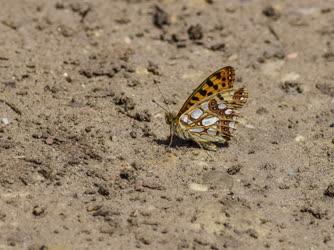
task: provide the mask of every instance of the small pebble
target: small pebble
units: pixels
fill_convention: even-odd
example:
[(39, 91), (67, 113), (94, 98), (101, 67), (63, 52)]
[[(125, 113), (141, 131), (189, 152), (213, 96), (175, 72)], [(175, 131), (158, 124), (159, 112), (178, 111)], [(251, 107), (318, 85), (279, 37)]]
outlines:
[(190, 189), (195, 191), (204, 192), (208, 191), (208, 186), (196, 183), (190, 183), (189, 186)]
[(294, 59), (298, 57), (298, 53), (296, 52), (292, 53), (287, 54), (286, 58), (287, 57), (289, 59)]
[(34, 207), (32, 213), (34, 216), (40, 216), (44, 214), (46, 210), (46, 208), (44, 207), (42, 207), (38, 205), (37, 205), (35, 206)]
[(203, 34), (202, 27), (198, 24), (193, 26), (193, 25), (189, 27), (188, 31), (188, 35), (190, 40), (199, 40), (203, 38)]
[(300, 142), (305, 141), (305, 137), (301, 135), (297, 135), (294, 140), (297, 142)]
[(285, 74), (282, 78), (282, 80), (281, 78), (282, 82), (292, 82), (297, 80), (301, 77), (300, 76), (298, 73), (294, 72), (292, 72)]
[(326, 190), (325, 189), (324, 195), (329, 197), (334, 198), (334, 183), (333, 183), (329, 185), (328, 186)]
[(252, 129), (256, 129), (254, 128), (256, 127), (251, 124), (245, 124), (245, 127)]
[(54, 143), (54, 139), (53, 138), (49, 136), (46, 140), (45, 143), (48, 145), (52, 145)]
[(158, 28), (163, 28), (163, 26), (171, 24), (170, 23), (170, 18), (168, 14), (163, 9), (158, 6), (155, 6), (155, 11), (153, 17), (153, 24)]
[(280, 14), (274, 7), (270, 6), (269, 6), (265, 8), (264, 8), (262, 12), (264, 16), (265, 15), (267, 17), (272, 19), (275, 20), (279, 19), (281, 15)]
[(5, 125), (8, 125), (9, 123), (9, 122), (8, 118), (4, 117), (5, 118), (1, 118), (1, 122)]

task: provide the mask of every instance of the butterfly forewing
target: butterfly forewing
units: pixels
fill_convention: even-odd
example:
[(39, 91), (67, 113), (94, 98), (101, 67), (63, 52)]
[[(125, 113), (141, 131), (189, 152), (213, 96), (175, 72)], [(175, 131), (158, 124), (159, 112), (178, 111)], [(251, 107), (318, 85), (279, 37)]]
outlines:
[(189, 97), (183, 105), (178, 114), (178, 117), (186, 111), (190, 109), (193, 105), (215, 94), (232, 88), (235, 76), (234, 69), (230, 66), (222, 68), (212, 74), (197, 87)]

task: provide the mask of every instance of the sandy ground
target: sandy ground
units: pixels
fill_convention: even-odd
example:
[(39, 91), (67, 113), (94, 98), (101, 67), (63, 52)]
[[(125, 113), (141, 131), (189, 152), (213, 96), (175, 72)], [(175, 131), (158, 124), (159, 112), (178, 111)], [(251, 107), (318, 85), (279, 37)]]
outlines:
[[(334, 2), (313, 0), (286, 1), (244, 0), (237, 1), (207, 0), (169, 0), (153, 1), (135, 0), (83, 1), (1, 0), (0, 21), (0, 249), (225, 249), (334, 249)], [(177, 111), (194, 88), (210, 73), (228, 64), (236, 69), (236, 87), (245, 86), (249, 92), (248, 104), (242, 110), (243, 122), (228, 145), (209, 153), (193, 143), (178, 140), (171, 149), (167, 149), (169, 129), (164, 120), (164, 111), (152, 103), (152, 99), (164, 103), (159, 87), (170, 110)]]

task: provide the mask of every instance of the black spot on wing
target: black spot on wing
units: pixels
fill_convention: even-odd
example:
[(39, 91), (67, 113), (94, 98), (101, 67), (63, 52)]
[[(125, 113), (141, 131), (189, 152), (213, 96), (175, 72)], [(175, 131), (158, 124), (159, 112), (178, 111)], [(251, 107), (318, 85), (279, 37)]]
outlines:
[(205, 89), (200, 89), (199, 92), (202, 96), (206, 96), (207, 92)]
[(197, 101), (199, 101), (199, 98), (195, 96), (194, 97), (193, 95), (192, 100)]
[(217, 95), (220, 100), (224, 100), (223, 96), (220, 94)]
[(221, 79), (221, 72), (219, 71), (220, 72), (216, 72), (214, 75), (214, 77), (218, 78), (216, 79)]
[(212, 79), (207, 79), (206, 84), (210, 87), (211, 87), (215, 84), (210, 80)]
[(215, 84), (213, 87), (215, 90), (218, 90), (219, 86)]

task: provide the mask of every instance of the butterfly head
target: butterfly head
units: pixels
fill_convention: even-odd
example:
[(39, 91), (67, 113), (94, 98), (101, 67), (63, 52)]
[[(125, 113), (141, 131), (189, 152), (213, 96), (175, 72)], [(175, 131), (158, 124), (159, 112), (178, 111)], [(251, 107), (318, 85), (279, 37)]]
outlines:
[(176, 115), (176, 114), (172, 112), (166, 112), (165, 116), (165, 120), (167, 124), (173, 126), (174, 123), (175, 125)]

